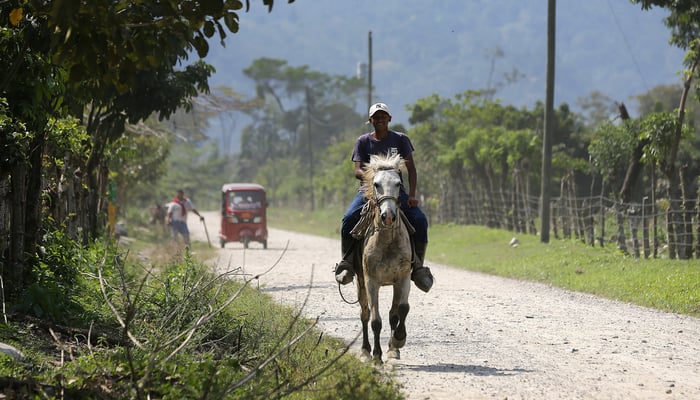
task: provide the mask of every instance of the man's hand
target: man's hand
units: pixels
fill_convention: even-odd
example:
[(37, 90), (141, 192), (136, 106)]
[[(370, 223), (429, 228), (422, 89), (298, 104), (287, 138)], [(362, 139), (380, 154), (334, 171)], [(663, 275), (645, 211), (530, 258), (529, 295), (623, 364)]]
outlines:
[(200, 216), (200, 221), (203, 222), (204, 222), (204, 217), (200, 215), (199, 218)]
[(418, 206), (419, 202), (420, 201), (416, 198), (412, 196), (411, 195), (408, 199), (408, 204), (409, 208), (413, 208)]

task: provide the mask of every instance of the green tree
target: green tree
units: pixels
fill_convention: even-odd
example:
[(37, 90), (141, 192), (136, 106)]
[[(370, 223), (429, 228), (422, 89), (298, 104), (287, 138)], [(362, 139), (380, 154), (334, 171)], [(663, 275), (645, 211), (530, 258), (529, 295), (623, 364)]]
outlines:
[[(693, 181), (679, 175), (678, 157), (685, 123), (686, 104), (687, 100), (694, 88), (696, 98), (700, 93), (700, 86), (694, 78), (697, 73), (700, 62), (700, 6), (697, 2), (690, 0), (630, 0), (636, 4), (640, 4), (643, 10), (649, 9), (655, 6), (667, 9), (669, 14), (664, 21), (671, 31), (670, 42), (680, 48), (686, 51), (680, 99), (676, 112), (676, 122), (672, 124), (661, 124), (666, 129), (674, 130), (662, 135), (669, 143), (661, 147), (667, 151), (656, 159), (663, 159), (659, 164), (662, 173), (668, 182), (666, 194), (671, 205), (668, 209), (667, 229), (671, 238), (675, 232), (682, 232), (687, 233), (693, 231), (684, 215), (688, 210), (689, 203), (683, 193), (688, 192), (688, 188), (682, 186), (683, 181)], [(689, 258), (692, 253), (691, 239), (687, 239), (680, 248), (670, 247), (669, 255), (673, 258), (678, 257), (684, 259)], [(678, 204), (674, 203), (673, 199), (682, 199)], [(683, 235), (688, 238), (693, 235)]]
[(610, 122), (601, 125), (596, 129), (594, 138), (589, 145), (588, 150), (591, 156), (592, 163), (598, 173), (603, 177), (603, 181), (608, 185), (615, 188), (620, 187), (622, 183), (628, 162), (630, 158), (636, 142), (636, 135), (629, 129), (628, 124), (633, 124), (633, 122), (618, 124), (614, 124)]
[(7, 223), (9, 235), (0, 238), (3, 261), (3, 273), (11, 296), (17, 294), (23, 287), (22, 282), (27, 274), (26, 255), (35, 253), (35, 244), (39, 240), (41, 221), (40, 197), (42, 186), (43, 154), (50, 128), (48, 123), (52, 115), (56, 115), (61, 108), (63, 87), (62, 71), (50, 62), (46, 46), (47, 32), (41, 18), (25, 18), (23, 11), (16, 2), (1, 2), (0, 7), (0, 51), (3, 55), (0, 59), (0, 70), (5, 71), (0, 78), (0, 98), (6, 100), (3, 104), (4, 123), (0, 135), (4, 155), (0, 164), (0, 186), (6, 195), (2, 198), (6, 203), (2, 208), (8, 212)]
[[(98, 216), (101, 211), (109, 175), (105, 156), (124, 131), (127, 123), (135, 124), (153, 114), (164, 119), (180, 107), (191, 108), (191, 98), (208, 90), (207, 80), (213, 69), (201, 61), (183, 66), (194, 50), (200, 58), (206, 56), (209, 46), (208, 41), (217, 37), (223, 40), (227, 30), (235, 33), (238, 28), (238, 11), (244, 7), (241, 1), (204, 0), (165, 3), (153, 0), (136, 2), (124, 1), (89, 1), (65, 0), (50, 2), (39, 0), (0, 2), (0, 49), (3, 53), (0, 68), (6, 72), (0, 79), (0, 97), (7, 99), (8, 126), (22, 126), (26, 134), (21, 144), (16, 141), (21, 135), (6, 131), (2, 132), (4, 146), (26, 150), (2, 166), (2, 188), (11, 183), (13, 192), (9, 240), (3, 242), (2, 249), (9, 249), (9, 281), (12, 289), (21, 290), (27, 254), (35, 254), (41, 225), (42, 163), (50, 117), (71, 114), (81, 120), (90, 136), (81, 149), (86, 160), (81, 171), (84, 191), (78, 213), (86, 218), (82, 227), (84, 242), (98, 235)], [(273, 0), (263, 0), (264, 4), (272, 9)]]
[(514, 199), (506, 195), (506, 191), (514, 191), (516, 180), (519, 194), (523, 196), (531, 181), (538, 175), (532, 173), (539, 163), (538, 148), (541, 132), (535, 129), (541, 119), (535, 112), (504, 105), (483, 96), (481, 92), (469, 91), (456, 96), (454, 100), (443, 99), (435, 95), (420, 100), (412, 107), (410, 122), (417, 124), (409, 133), (418, 151), (414, 156), (421, 169), (421, 176), (430, 176), (432, 179), (421, 179), (420, 191), (428, 197), (428, 205), (439, 206), (438, 220), (465, 223), (481, 223), (491, 226), (503, 226), (512, 222), (501, 220), (490, 220), (492, 213), (479, 211), (499, 207), (512, 207)]
[[(316, 186), (315, 181), (321, 168), (322, 154), (330, 146), (343, 140), (343, 135), (349, 132), (357, 133), (365, 119), (354, 110), (365, 85), (361, 79), (330, 75), (310, 70), (309, 66), (291, 67), (283, 60), (263, 58), (254, 61), (244, 72), (255, 84), (261, 107), (247, 109), (247, 113), (253, 120), (249, 126), (244, 128), (241, 140), (241, 152), (238, 159), (238, 170), (245, 179), (265, 181), (271, 193), (276, 196), (278, 201), (291, 201), (314, 208), (316, 192), (323, 189)], [(293, 162), (282, 162), (281, 158), (288, 158)], [(264, 165), (264, 180), (260, 172)]]
[(126, 215), (128, 209), (132, 202), (139, 206), (144, 205), (152, 206), (165, 198), (153, 197), (153, 189), (169, 169), (168, 164), (173, 144), (173, 134), (162, 125), (152, 119), (133, 125), (127, 125), (124, 134), (114, 142), (106, 156), (106, 160), (110, 173), (110, 181), (115, 183), (117, 190), (117, 204), (122, 215)]

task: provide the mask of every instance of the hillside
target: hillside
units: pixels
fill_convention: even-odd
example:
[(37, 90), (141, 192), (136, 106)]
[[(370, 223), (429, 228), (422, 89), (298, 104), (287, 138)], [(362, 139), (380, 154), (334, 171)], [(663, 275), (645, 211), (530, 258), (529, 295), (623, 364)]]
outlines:
[[(259, 57), (284, 59), (292, 66), (308, 65), (311, 69), (333, 74), (352, 76), (356, 73), (358, 63), (368, 61), (368, 31), (372, 33), (374, 100), (388, 102), (395, 115), (394, 122), (407, 124), (408, 116), (404, 106), (434, 93), (449, 98), (466, 90), (494, 87), (505, 82), (505, 75), (517, 70), (517, 79), (501, 88), (496, 96), (507, 103), (528, 107), (545, 97), (544, 81), (546, 57), (546, 2), (539, 0), (444, 0), (429, 3), (416, 0), (387, 0), (379, 2), (367, 0), (297, 0), (292, 4), (278, 0), (270, 14), (260, 2), (252, 2), (250, 12), (241, 14), (241, 30), (227, 39), (225, 48), (214, 44), (206, 60), (218, 69), (211, 81), (212, 86), (225, 85), (250, 96), (253, 92), (251, 82), (240, 72)], [(635, 110), (630, 97), (647, 91), (656, 85), (678, 83), (677, 71), (681, 70), (683, 52), (668, 45), (669, 31), (663, 24), (664, 10), (642, 11), (640, 7), (623, 0), (566, 1), (557, 3), (557, 44), (555, 104), (566, 102), (575, 108), (577, 99), (597, 90), (616, 100), (627, 102)], [(363, 111), (367, 106), (366, 96), (357, 100), (358, 111)]]

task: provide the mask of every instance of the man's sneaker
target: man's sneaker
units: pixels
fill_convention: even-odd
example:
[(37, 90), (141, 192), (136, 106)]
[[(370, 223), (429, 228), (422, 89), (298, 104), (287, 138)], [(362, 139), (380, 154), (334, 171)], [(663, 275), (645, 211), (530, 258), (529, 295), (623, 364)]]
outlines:
[(341, 261), (341, 263), (336, 264), (335, 272), (335, 277), (336, 281), (340, 284), (345, 285), (352, 282), (355, 274), (351, 266), (349, 266)]
[(421, 290), (427, 293), (431, 289), (434, 280), (433, 276), (428, 267), (421, 267), (414, 270), (411, 275), (411, 279), (413, 280), (415, 285)]

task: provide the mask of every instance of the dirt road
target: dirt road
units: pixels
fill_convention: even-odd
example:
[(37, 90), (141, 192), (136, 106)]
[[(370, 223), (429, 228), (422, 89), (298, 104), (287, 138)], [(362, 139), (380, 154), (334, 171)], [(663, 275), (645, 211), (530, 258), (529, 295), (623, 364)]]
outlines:
[[(408, 318), (408, 338), (399, 360), (384, 366), (393, 370), (408, 399), (700, 399), (700, 319), (665, 313), (533, 283), (505, 279), (428, 263), (436, 276), (436, 283), (428, 295), (413, 287), (411, 294), (411, 308)], [(260, 278), (260, 284), (279, 301), (301, 307), (308, 294), (308, 301), (304, 306), (305, 314), (311, 318), (320, 317), (320, 328), (329, 334), (351, 342), (360, 330), (359, 306), (343, 303), (333, 277), (332, 268), (340, 252), (340, 241), (271, 229), (267, 251), (257, 242), (244, 251), (242, 244), (229, 243), (220, 253), (220, 268), (243, 267), (246, 273), (259, 274), (270, 268), (282, 257), (278, 265)], [(204, 213), (213, 245), (218, 247), (218, 214)], [(194, 239), (207, 241), (202, 226), (194, 217), (188, 222)], [(383, 313), (389, 313), (389, 291), (386, 287), (380, 301)], [(354, 284), (342, 288), (346, 298), (355, 299)], [(352, 348), (359, 355), (359, 344)], [(382, 314), (387, 327), (388, 315)]]

